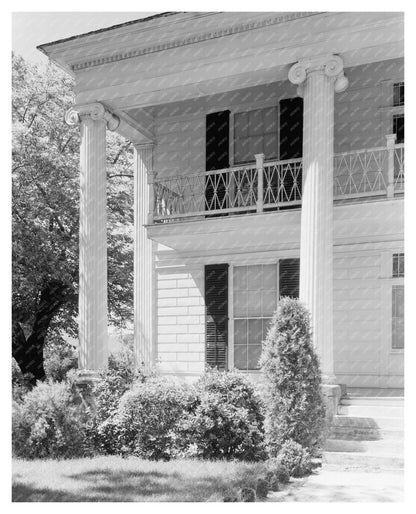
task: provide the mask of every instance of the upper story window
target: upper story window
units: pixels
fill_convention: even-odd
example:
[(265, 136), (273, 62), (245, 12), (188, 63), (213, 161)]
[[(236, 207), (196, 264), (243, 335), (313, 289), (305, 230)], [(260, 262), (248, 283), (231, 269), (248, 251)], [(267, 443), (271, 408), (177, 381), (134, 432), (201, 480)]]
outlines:
[(402, 277), (404, 277), (404, 253), (397, 253), (393, 254), (393, 269), (392, 274), (393, 278)]
[(395, 83), (393, 86), (393, 106), (403, 106), (404, 104), (404, 82), (398, 82), (400, 83)]
[(278, 155), (278, 112), (277, 107), (269, 107), (234, 114), (234, 164), (242, 164), (254, 161), (254, 155), (264, 153), (266, 160), (276, 159)]

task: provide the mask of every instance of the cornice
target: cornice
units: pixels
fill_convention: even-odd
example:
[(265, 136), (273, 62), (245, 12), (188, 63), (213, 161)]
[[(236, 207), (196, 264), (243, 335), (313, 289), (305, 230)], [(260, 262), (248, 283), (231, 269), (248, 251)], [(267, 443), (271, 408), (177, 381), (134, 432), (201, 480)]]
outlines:
[(295, 12), (282, 15), (274, 16), (265, 19), (241, 24), (214, 31), (211, 31), (155, 45), (131, 50), (86, 61), (76, 63), (71, 66), (72, 71), (78, 71), (93, 67), (120, 61), (136, 57), (197, 43), (259, 29), (295, 20), (320, 14), (320, 12)]

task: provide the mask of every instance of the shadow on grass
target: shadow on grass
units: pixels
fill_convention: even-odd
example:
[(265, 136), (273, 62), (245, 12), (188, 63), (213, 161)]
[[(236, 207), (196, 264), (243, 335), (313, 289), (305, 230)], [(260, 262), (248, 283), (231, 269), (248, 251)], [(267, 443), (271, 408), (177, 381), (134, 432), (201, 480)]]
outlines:
[(225, 475), (183, 475), (177, 471), (169, 473), (154, 471), (98, 469), (67, 475), (62, 475), (62, 482), (55, 488), (43, 487), (32, 482), (23, 482), (15, 477), (12, 492), (13, 502), (136, 502), (151, 502), (155, 501), (188, 502), (221, 501), (223, 496), (244, 486), (253, 485), (253, 470), (245, 469), (231, 476)]

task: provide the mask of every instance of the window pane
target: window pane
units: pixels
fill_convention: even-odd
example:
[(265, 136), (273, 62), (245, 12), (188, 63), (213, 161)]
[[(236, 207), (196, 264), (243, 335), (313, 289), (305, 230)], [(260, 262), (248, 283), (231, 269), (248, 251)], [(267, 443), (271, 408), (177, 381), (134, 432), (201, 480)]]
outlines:
[(254, 344), (260, 344), (262, 341), (262, 319), (249, 319), (248, 322), (248, 343), (249, 345)]
[(261, 109), (259, 110), (254, 110), (249, 112), (249, 132), (250, 136), (262, 136), (264, 132), (263, 119), (263, 114)]
[(393, 87), (393, 105), (396, 106), (400, 106), (404, 105), (404, 83), (402, 82), (400, 83), (395, 83)]
[(254, 158), (250, 157), (249, 138), (243, 138), (235, 141), (234, 148), (234, 159), (235, 163), (243, 163), (248, 162)]
[(261, 354), (262, 347), (259, 343), (259, 345), (252, 345), (248, 346), (247, 356), (248, 362), (248, 369), (259, 369), (259, 361)]
[(277, 113), (277, 109), (278, 108), (274, 107), (273, 108), (269, 108), (263, 109), (264, 129), (265, 134), (268, 134), (273, 133), (277, 134), (277, 122), (278, 118)]
[(393, 286), (392, 291), (392, 348), (399, 349), (404, 348), (404, 286)]
[(263, 266), (259, 265), (248, 266), (248, 289), (251, 291), (261, 290), (262, 278), (262, 267)]
[(237, 317), (247, 317), (248, 313), (248, 295), (246, 291), (234, 291), (234, 316)]
[(277, 292), (275, 291), (262, 291), (262, 316), (272, 316), (274, 313), (276, 309), (277, 299)]
[(270, 265), (263, 265), (262, 274), (262, 289), (272, 291), (270, 290), (277, 291), (277, 266), (274, 264)]
[(397, 254), (393, 254), (393, 271), (392, 276), (395, 277), (403, 277), (404, 275), (404, 253), (395, 253)]
[(234, 275), (233, 279), (234, 283), (234, 289), (237, 290), (247, 290), (247, 266), (237, 266), (239, 267), (234, 267)]
[(235, 368), (240, 369), (247, 369), (247, 345), (235, 345), (234, 350), (234, 364)]
[(248, 316), (251, 317), (260, 317), (262, 314), (261, 295), (261, 291), (249, 291), (248, 298)]
[(248, 135), (248, 113), (243, 112), (245, 113), (239, 113), (235, 114), (234, 119), (234, 134), (236, 138), (245, 137), (249, 136)]
[(272, 159), (277, 157), (278, 142), (277, 133), (271, 133), (273, 134), (268, 134), (264, 136), (263, 141), (263, 152), (265, 155), (265, 159), (268, 160)]
[(242, 344), (246, 345), (247, 343), (247, 320), (243, 319), (245, 320), (235, 320), (234, 323), (234, 340), (235, 344)]

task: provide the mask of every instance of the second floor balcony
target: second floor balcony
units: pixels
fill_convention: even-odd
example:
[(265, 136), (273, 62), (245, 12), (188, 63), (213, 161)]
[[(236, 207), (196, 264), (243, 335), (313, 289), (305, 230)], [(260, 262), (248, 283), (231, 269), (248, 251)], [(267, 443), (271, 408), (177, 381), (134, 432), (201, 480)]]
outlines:
[[(297, 159), (265, 162), (261, 154), (256, 156), (256, 163), (201, 173), (174, 176), (160, 178), (154, 173), (150, 202), (150, 224), (171, 223), (192, 219), (201, 219), (221, 216), (268, 212), (299, 208), (302, 201), (302, 159)], [(389, 136), (386, 146), (334, 154), (334, 202), (367, 201), (376, 198), (391, 198), (404, 194), (404, 144), (394, 144), (394, 136)]]

